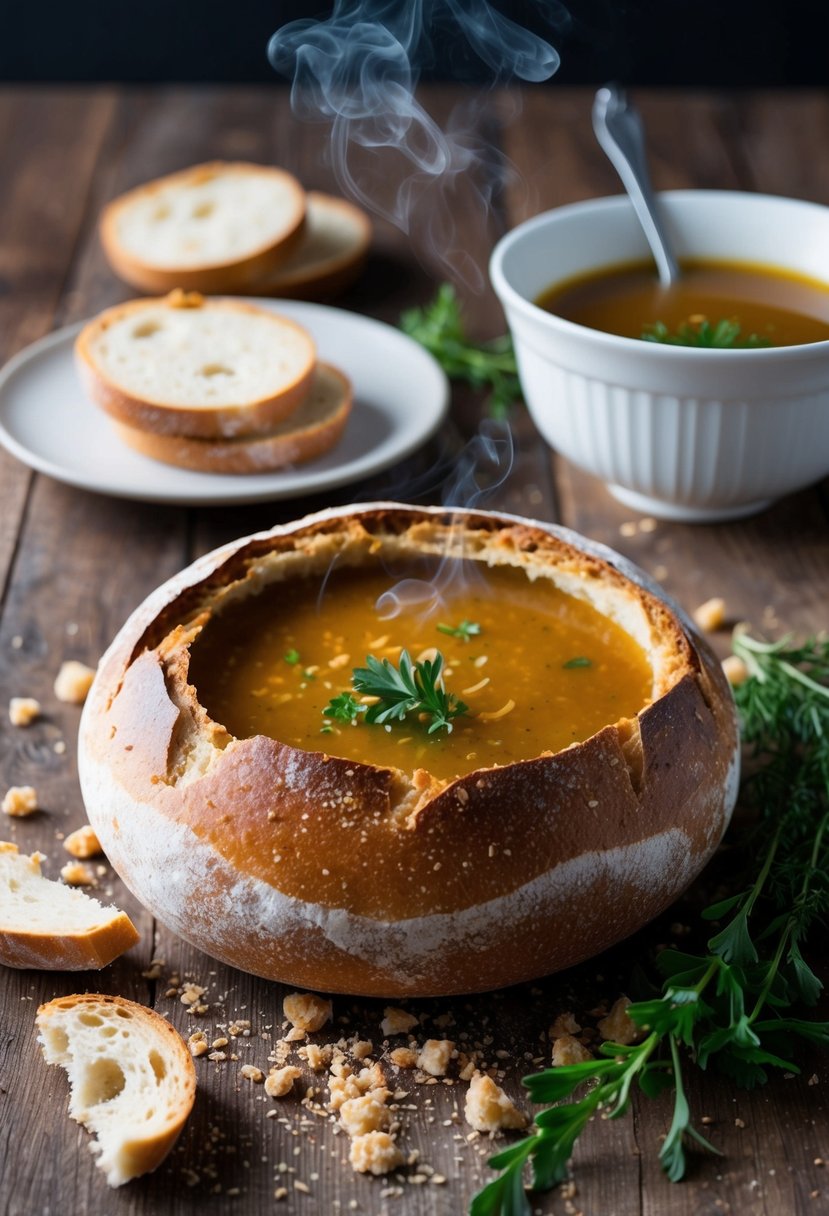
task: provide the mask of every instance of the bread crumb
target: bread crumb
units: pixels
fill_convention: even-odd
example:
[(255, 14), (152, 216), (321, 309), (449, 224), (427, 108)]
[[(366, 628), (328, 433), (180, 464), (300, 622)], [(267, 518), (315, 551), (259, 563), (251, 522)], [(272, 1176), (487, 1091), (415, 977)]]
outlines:
[(9, 717), (11, 724), (17, 727), (27, 727), (41, 715), (41, 704), (36, 699), (28, 697), (14, 697), (10, 699), (9, 710)]
[(209, 1051), (209, 1046), (207, 1042), (203, 1031), (198, 1031), (188, 1037), (188, 1046), (192, 1056), (197, 1058), (205, 1054)]
[(476, 1071), (471, 1080), (465, 1101), (465, 1119), (477, 1132), (492, 1132), (504, 1129), (517, 1129), (526, 1127), (528, 1121), (526, 1117), (489, 1075)]
[(4, 813), (11, 817), (26, 817), (39, 810), (37, 792), (33, 786), (12, 786), (7, 791), (0, 805)]
[(251, 1064), (244, 1064), (240, 1070), (240, 1076), (256, 1084), (261, 1083), (266, 1079), (261, 1069)]
[(332, 1076), (329, 1080), (329, 1095), (328, 1108), (335, 1112), (339, 1111), (343, 1104), (347, 1101), (361, 1096), (362, 1091), (355, 1077), (349, 1076)]
[(332, 1053), (332, 1049), (330, 1045), (319, 1046), (314, 1044), (309, 1044), (299, 1049), (298, 1054), (301, 1058), (305, 1059), (311, 1069), (316, 1072), (322, 1070), (330, 1064)]
[(293, 1027), (306, 1032), (314, 1032), (320, 1030), (332, 1017), (332, 1002), (311, 993), (304, 993), (294, 992), (285, 997), (283, 1003), (283, 1013)]
[(286, 1096), (291, 1092), (295, 1080), (301, 1076), (301, 1070), (295, 1066), (287, 1066), (277, 1069), (272, 1069), (265, 1081), (265, 1092), (269, 1097), (278, 1098)]
[(207, 989), (194, 983), (188, 981), (183, 986), (180, 996), (180, 1002), (192, 1008), (198, 1005), (201, 998)]
[(361, 1061), (365, 1060), (371, 1053), (373, 1049), (373, 1043), (369, 1040), (356, 1040), (351, 1047), (351, 1053), (354, 1059)]
[(63, 843), (63, 848), (75, 858), (86, 859), (100, 855), (103, 851), (93, 828), (88, 824), (67, 835)]
[(719, 597), (715, 597), (706, 601), (697, 607), (692, 614), (694, 622), (703, 630), (707, 632), (713, 632), (722, 628), (725, 623), (725, 601)]
[(361, 1136), (373, 1131), (384, 1131), (388, 1129), (391, 1119), (391, 1113), (386, 1105), (370, 1093), (359, 1097), (346, 1100), (340, 1108), (339, 1112), (341, 1125), (351, 1137)]
[(414, 1069), (417, 1065), (417, 1054), (413, 1049), (400, 1047), (391, 1051), (389, 1057), (392, 1064), (399, 1068), (406, 1069)]
[(386, 1037), (407, 1033), (420, 1023), (418, 1017), (399, 1007), (389, 1006), (384, 1009), (384, 1017), (380, 1024), (381, 1033)]
[(67, 884), (73, 886), (88, 886), (95, 885), (96, 881), (92, 868), (79, 861), (66, 862), (60, 872), (60, 877)]
[(552, 1050), (552, 1067), (557, 1067), (580, 1063), (593, 1059), (592, 1053), (585, 1047), (572, 1034), (564, 1034), (554, 1040)]
[(438, 1077), (444, 1076), (455, 1047), (454, 1042), (449, 1040), (428, 1039), (424, 1042), (416, 1061), (417, 1067), (432, 1076)]
[(732, 654), (723, 659), (722, 664), (723, 671), (729, 683), (733, 687), (739, 687), (749, 678), (749, 670), (743, 659), (736, 655)]
[(635, 1043), (644, 1036), (645, 1031), (634, 1023), (626, 1011), (631, 1004), (630, 998), (622, 996), (614, 1003), (606, 1017), (602, 1018), (597, 1024), (602, 1040), (615, 1042), (625, 1046)]
[(568, 1011), (559, 1015), (554, 1021), (550, 1027), (548, 1033), (551, 1040), (554, 1040), (566, 1035), (573, 1035), (578, 1034), (581, 1029), (580, 1025), (576, 1020), (572, 1012)]
[(71, 660), (63, 662), (54, 683), (54, 691), (57, 698), (62, 702), (80, 705), (84, 703), (95, 676), (95, 670), (76, 660)]
[(378, 1176), (388, 1173), (403, 1164), (405, 1159), (402, 1152), (388, 1133), (381, 1131), (373, 1131), (356, 1137), (352, 1140), (349, 1157), (354, 1172), (369, 1173)]

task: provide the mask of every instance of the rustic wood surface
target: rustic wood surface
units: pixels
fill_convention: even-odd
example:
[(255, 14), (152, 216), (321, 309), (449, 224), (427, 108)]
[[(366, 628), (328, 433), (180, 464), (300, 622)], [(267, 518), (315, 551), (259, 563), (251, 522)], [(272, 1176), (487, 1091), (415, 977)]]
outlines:
[[(275, 1103), (238, 1073), (243, 1062), (263, 1066), (280, 1026), (283, 989), (215, 964), (154, 923), (108, 869), (99, 890), (129, 911), (143, 935), (140, 945), (99, 976), (5, 971), (0, 978), (0, 1212), (23, 1216), (289, 1212), (301, 1216), (346, 1213), (460, 1216), (485, 1176), (489, 1143), (469, 1140), (462, 1116), (462, 1084), (419, 1086), (401, 1072), (403, 1144), (420, 1158), (397, 1178), (375, 1181), (351, 1173), (344, 1134), (294, 1101)], [(132, 608), (156, 585), (200, 553), (228, 539), (329, 504), (385, 496), (438, 502), (447, 463), (476, 431), (484, 409), (475, 394), (457, 391), (451, 421), (437, 441), (399, 467), (327, 498), (240, 508), (191, 510), (104, 499), (34, 474), (0, 450), (0, 708), (14, 695), (36, 695), (46, 708), (43, 719), (26, 730), (11, 728), (0, 712), (0, 785), (33, 784), (45, 810), (28, 820), (4, 821), (0, 835), (47, 855), (53, 876), (65, 859), (60, 838), (85, 821), (73, 758), (79, 711), (56, 701), (51, 685), (62, 660), (74, 657), (93, 664)], [(297, 172), (308, 187), (336, 189), (323, 125), (301, 125), (291, 115), (286, 90), (278, 89), (10, 89), (0, 95), (0, 349), (4, 359), (45, 332), (128, 297), (105, 263), (96, 235), (96, 218), (105, 200), (133, 184), (200, 159), (223, 157), (277, 162)], [(689, 1076), (690, 1100), (724, 1158), (696, 1156), (688, 1181), (673, 1187), (659, 1172), (655, 1154), (669, 1119), (668, 1100), (636, 1102), (632, 1118), (592, 1124), (576, 1151), (574, 1193), (534, 1198), (534, 1212), (591, 1216), (782, 1216), (829, 1211), (828, 1139), (826, 1060), (805, 1058), (803, 1072), (747, 1094), (714, 1077)], [(503, 329), (503, 315), (480, 275), (498, 234), (539, 209), (619, 189), (589, 130), (589, 94), (552, 89), (474, 99), (459, 90), (434, 87), (422, 95), (429, 112), (446, 124), (459, 107), (492, 151), (456, 181), (441, 218), (436, 202), (425, 199), (408, 235), (380, 220), (366, 274), (340, 304), (395, 323), (402, 308), (427, 299), (447, 272), (440, 251), (468, 271), (461, 289), (472, 331), (486, 337)], [(654, 525), (617, 504), (598, 482), (550, 454), (521, 410), (514, 414), (515, 462), (488, 505), (565, 523), (614, 546), (653, 573), (688, 610), (713, 594), (725, 597), (731, 619), (749, 620), (767, 633), (827, 626), (829, 551), (825, 486), (792, 497), (751, 520), (720, 526)], [(35, 1043), (34, 1014), (40, 1001), (83, 989), (117, 992), (154, 1006), (187, 1035), (197, 1026), (212, 1036), (233, 1019), (249, 1020), (252, 1034), (232, 1040), (238, 1061), (197, 1061), (199, 1100), (173, 1157), (154, 1175), (112, 1193), (92, 1162), (85, 1131), (66, 1118), (68, 1086), (62, 1070), (45, 1068)], [(829, 173), (825, 153), (829, 100), (823, 95), (652, 94), (639, 97), (650, 134), (653, 175), (658, 186), (732, 187), (796, 195), (829, 204)], [(683, 904), (628, 944), (564, 976), (489, 996), (412, 1004), (423, 1017), (423, 1034), (480, 1044), (506, 1070), (505, 1086), (516, 1099), (530, 1060), (549, 1060), (548, 1025), (558, 1013), (612, 1001), (629, 983), (631, 966), (693, 917), (694, 892)], [(382, 1003), (335, 999), (336, 1034), (362, 1033), (379, 1047)], [(177, 998), (165, 996), (171, 971), (207, 986), (208, 1013), (194, 1018)], [(382, 175), (389, 205), (402, 183), (404, 168), (392, 158)], [(159, 981), (143, 977), (153, 957), (165, 960)], [(434, 1025), (449, 1014), (449, 1030)]]

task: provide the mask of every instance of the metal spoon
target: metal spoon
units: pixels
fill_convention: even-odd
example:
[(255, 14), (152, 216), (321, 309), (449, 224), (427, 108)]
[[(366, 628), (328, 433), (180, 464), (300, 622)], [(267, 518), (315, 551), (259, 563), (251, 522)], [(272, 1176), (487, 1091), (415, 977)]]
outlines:
[(593, 127), (598, 141), (617, 171), (630, 198), (656, 262), (660, 282), (663, 287), (669, 287), (679, 279), (681, 272), (661, 223), (647, 168), (644, 129), (639, 113), (628, 101), (625, 91), (615, 83), (599, 88), (595, 96), (592, 113)]

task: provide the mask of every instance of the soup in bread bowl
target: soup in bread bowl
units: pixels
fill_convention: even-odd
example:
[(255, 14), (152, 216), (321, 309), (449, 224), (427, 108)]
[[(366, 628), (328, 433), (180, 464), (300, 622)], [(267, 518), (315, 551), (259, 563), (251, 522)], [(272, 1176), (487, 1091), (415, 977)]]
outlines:
[(737, 794), (738, 736), (731, 694), (716, 659), (646, 577), (615, 554), (560, 528), (497, 514), (379, 504), (325, 512), (234, 543), (202, 559), (158, 590), (134, 613), (103, 658), (81, 722), (80, 771), (88, 815), (113, 865), (140, 900), (165, 924), (209, 954), (253, 973), (317, 989), (385, 996), (450, 994), (496, 987), (555, 971), (601, 951), (661, 912), (702, 868), (722, 836)]

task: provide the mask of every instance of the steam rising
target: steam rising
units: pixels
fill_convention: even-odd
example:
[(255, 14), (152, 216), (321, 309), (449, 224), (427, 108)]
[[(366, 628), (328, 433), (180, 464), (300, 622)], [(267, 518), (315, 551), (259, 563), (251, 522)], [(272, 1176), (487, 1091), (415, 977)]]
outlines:
[[(421, 69), (434, 63), (436, 46), (462, 47), (461, 55), (471, 52), (489, 68), (494, 85), (515, 79), (538, 83), (555, 74), (560, 59), (552, 45), (480, 0), (335, 0), (333, 12), (326, 20), (301, 19), (288, 24), (273, 35), (267, 52), (275, 70), (292, 80), (293, 111), (304, 120), (331, 122), (332, 165), (341, 191), (410, 234), (414, 216), (428, 219), (425, 246), (441, 253), (448, 265), (479, 290), (483, 277), (456, 248), (454, 224), (443, 200), (461, 175), (493, 161), (493, 149), (477, 132), (475, 101), (455, 108), (444, 131), (414, 97)], [(555, 0), (534, 0), (549, 22), (562, 26), (567, 22), (566, 9)], [(491, 202), (492, 186), (478, 186), (478, 217), (484, 218)], [(402, 157), (405, 172), (390, 172), (389, 157)], [(403, 177), (403, 183), (389, 199), (389, 183)]]

